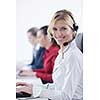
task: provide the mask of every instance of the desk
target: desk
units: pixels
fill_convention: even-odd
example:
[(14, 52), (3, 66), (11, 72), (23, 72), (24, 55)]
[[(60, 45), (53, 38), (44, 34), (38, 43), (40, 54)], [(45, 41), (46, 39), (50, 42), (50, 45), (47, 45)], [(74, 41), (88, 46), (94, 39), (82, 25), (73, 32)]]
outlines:
[[(41, 86), (42, 82), (41, 79), (34, 76), (35, 77), (18, 77), (16, 78), (16, 82), (23, 82), (32, 83), (33, 85), (36, 84), (34, 85), (38, 84), (36, 85), (40, 84)], [(29, 98), (20, 98), (15, 100), (49, 100), (46, 98), (37, 98), (33, 99), (32, 97), (27, 97)]]
[(29, 99), (25, 98), (27, 99), (15, 99), (18, 100), (49, 100), (45, 98), (41, 98), (33, 99)]

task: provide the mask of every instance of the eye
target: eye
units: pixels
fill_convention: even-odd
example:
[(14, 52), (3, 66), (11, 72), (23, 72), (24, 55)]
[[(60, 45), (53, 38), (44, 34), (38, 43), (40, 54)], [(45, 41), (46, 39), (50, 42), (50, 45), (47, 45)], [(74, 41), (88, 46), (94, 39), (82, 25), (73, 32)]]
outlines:
[(53, 27), (53, 31), (57, 31), (57, 28)]
[(69, 30), (65, 27), (63, 27), (62, 26), (61, 31)]

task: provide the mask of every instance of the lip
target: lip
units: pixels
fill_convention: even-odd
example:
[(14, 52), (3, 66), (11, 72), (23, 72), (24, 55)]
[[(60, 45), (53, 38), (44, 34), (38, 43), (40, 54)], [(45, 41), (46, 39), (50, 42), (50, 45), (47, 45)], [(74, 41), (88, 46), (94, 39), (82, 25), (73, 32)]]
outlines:
[(64, 35), (63, 37), (57, 38), (55, 38), (59, 41), (63, 40), (65, 37)]

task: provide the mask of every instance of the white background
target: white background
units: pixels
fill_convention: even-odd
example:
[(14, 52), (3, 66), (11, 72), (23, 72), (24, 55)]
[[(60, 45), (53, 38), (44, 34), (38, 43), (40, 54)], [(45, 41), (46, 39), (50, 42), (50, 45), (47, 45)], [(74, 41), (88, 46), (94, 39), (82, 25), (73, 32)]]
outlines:
[[(83, 66), (84, 70), (84, 91), (84, 100), (100, 100), (100, 22), (100, 12), (99, 14), (100, 5), (99, 0), (84, 0), (83, 7), (83, 20), (84, 44), (84, 62)], [(16, 80), (16, 1), (14, 0), (3, 0), (1, 1), (0, 2), (0, 100), (16, 100), (16, 90), (15, 86)], [(76, 1), (78, 0), (74, 0), (72, 1)]]
[(40, 27), (46, 25), (48, 25), (54, 13), (59, 10), (64, 9), (70, 10), (73, 14), (75, 18), (76, 22), (79, 26), (79, 32), (82, 32), (82, 15), (83, 17), (82, 12), (83, 12), (82, 9), (83, 7), (82, 0), (16, 0), (16, 60), (19, 61), (26, 60), (30, 60), (32, 55), (32, 48), (30, 44), (28, 43), (26, 33), (28, 29), (35, 26), (39, 28)]

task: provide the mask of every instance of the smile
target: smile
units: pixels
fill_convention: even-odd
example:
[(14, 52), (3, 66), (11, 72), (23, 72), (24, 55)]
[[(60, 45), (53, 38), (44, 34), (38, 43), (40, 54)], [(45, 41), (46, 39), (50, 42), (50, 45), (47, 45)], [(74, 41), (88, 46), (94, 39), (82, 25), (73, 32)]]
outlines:
[(60, 40), (65, 39), (65, 36), (64, 36), (60, 38), (55, 38), (59, 41), (62, 41)]

